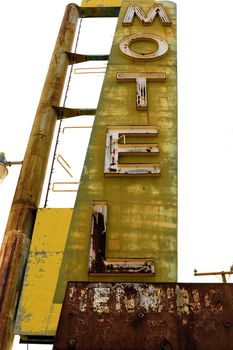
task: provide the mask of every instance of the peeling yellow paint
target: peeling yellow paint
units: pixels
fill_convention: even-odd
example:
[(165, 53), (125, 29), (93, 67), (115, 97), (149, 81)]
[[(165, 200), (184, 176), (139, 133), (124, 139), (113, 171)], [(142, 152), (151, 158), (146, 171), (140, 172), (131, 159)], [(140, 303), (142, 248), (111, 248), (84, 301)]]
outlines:
[(34, 232), (31, 243), (30, 250), (19, 307), (16, 322), (15, 334), (28, 335), (51, 335), (55, 334), (61, 309), (61, 304), (54, 304), (53, 300), (64, 249), (66, 239), (72, 212), (72, 209), (39, 209), (37, 215)]

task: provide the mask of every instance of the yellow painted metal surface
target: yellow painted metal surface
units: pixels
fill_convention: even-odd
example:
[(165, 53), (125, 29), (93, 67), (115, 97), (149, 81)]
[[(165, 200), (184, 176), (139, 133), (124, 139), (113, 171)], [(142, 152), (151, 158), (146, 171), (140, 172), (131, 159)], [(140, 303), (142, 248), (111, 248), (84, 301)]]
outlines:
[(64, 249), (71, 217), (72, 209), (39, 209), (37, 215), (26, 271), (24, 280), (24, 284), (18, 311), (16, 323), (15, 333), (23, 335), (51, 335), (55, 334), (61, 308), (61, 304), (53, 304), (53, 300)]
[(122, 0), (82, 0), (81, 7), (116, 7), (121, 6)]
[[(68, 236), (66, 241), (71, 211), (57, 210), (56, 215), (52, 209), (50, 219), (46, 217), (50, 211), (39, 212), (30, 252), (26, 276), (18, 314), (16, 334), (39, 335), (54, 335), (66, 286), (68, 281), (130, 281), (169, 282), (176, 281), (177, 275), (177, 111), (176, 88), (177, 83), (176, 72), (176, 8), (173, 2), (162, 2), (172, 22), (172, 26), (163, 26), (157, 16), (151, 25), (143, 26), (140, 20), (135, 16), (131, 26), (123, 26), (122, 21), (129, 4), (139, 4), (146, 14), (155, 2), (151, 0), (140, 1), (123, 1), (118, 23), (99, 103), (77, 197), (70, 224)], [(119, 177), (104, 176), (104, 168), (107, 127), (118, 126), (156, 126), (160, 132), (155, 141), (159, 143), (160, 153), (155, 157), (161, 168), (161, 176)], [(153, 258), (155, 262), (155, 276), (136, 276), (128, 274), (124, 276), (98, 275), (88, 274), (88, 266), (92, 220), (92, 209), (93, 201), (107, 201), (108, 209), (106, 255), (107, 259), (136, 258)], [(159, 35), (167, 40), (169, 47), (167, 55), (158, 60), (144, 61), (129, 59), (120, 52), (119, 43), (124, 37), (134, 33), (153, 33)], [(115, 75), (120, 72), (164, 72), (168, 75), (165, 82), (147, 82), (148, 100), (148, 110), (136, 110), (136, 82), (118, 82)], [(154, 44), (150, 42), (137, 42), (131, 48), (136, 51), (150, 52), (154, 50)], [(56, 242), (55, 227), (59, 228), (59, 242)], [(45, 255), (36, 253), (44, 251)]]
[[(141, 21), (135, 15), (132, 25), (123, 27), (122, 22), (129, 4), (139, 4), (147, 14), (155, 1), (146, 1), (123, 1), (107, 70), (97, 112), (74, 210), (55, 296), (56, 303), (62, 301), (68, 280), (85, 281), (160, 281), (169, 282), (176, 281), (177, 275), (177, 137), (176, 96), (176, 11), (175, 4), (168, 2), (162, 2), (172, 21), (172, 26), (163, 26), (157, 16), (151, 25), (143, 26)], [(159, 133), (157, 140), (160, 146), (160, 153), (156, 158), (161, 167), (161, 177), (104, 177), (104, 170), (106, 129), (112, 125), (137, 125), (154, 125), (158, 127)], [(89, 255), (92, 209), (92, 202), (96, 200), (108, 201), (107, 244), (106, 258), (155, 258), (155, 276), (138, 276), (130, 274), (124, 276), (98, 275), (88, 275), (88, 259)], [(166, 56), (158, 60), (142, 61), (129, 59), (122, 54), (119, 49), (119, 44), (122, 39), (133, 33), (155, 33), (166, 39), (169, 46), (169, 50)], [(164, 82), (148, 82), (148, 110), (136, 110), (136, 82), (118, 82), (115, 75), (119, 72), (166, 72), (168, 79)], [(150, 42), (136, 44), (132, 49), (150, 52), (154, 50), (154, 44)]]

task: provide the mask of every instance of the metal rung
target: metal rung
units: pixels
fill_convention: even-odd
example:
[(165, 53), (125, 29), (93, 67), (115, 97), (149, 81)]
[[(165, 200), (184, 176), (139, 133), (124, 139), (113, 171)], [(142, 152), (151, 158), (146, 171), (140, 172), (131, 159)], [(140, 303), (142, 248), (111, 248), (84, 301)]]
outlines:
[[(54, 182), (52, 185), (52, 191), (55, 192), (77, 192), (78, 190), (77, 186), (76, 188), (72, 188), (72, 186), (79, 185), (80, 182)], [(61, 189), (62, 188), (56, 188), (62, 185), (63, 186), (65, 186)], [(65, 188), (66, 185), (68, 188)], [(70, 185), (71, 187), (70, 189), (69, 187)]]
[(74, 74), (79, 75), (97, 74), (104, 74), (106, 71), (106, 66), (101, 66), (103, 67), (89, 67), (81, 68), (77, 68), (74, 70)]
[(68, 127), (64, 127), (62, 130), (63, 135), (65, 131), (67, 129), (92, 129), (92, 126), (66, 126)]

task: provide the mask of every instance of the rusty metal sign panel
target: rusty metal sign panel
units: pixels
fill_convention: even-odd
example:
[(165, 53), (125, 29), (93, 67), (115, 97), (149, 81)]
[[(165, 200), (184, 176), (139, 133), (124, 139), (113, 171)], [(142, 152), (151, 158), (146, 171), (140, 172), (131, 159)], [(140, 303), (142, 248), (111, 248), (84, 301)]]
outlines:
[(167, 350), (230, 350), (233, 343), (233, 286), (229, 284), (198, 284), (176, 283), (103, 283), (69, 282), (66, 293), (55, 341), (54, 349), (59, 350), (73, 349), (92, 350), (140, 350), (158, 349)]

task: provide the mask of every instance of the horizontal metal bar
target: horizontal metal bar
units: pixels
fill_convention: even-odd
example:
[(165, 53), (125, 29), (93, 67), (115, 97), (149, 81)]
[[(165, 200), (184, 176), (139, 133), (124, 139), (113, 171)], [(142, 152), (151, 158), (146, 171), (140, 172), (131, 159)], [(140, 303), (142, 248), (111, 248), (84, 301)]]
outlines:
[(60, 190), (55, 188), (56, 185), (79, 185), (80, 182), (54, 182), (52, 186), (52, 191), (55, 192), (76, 192), (79, 190), (77, 189), (60, 189)]
[(57, 106), (53, 106), (53, 107), (57, 113), (57, 119), (59, 120), (65, 118), (65, 119), (68, 118), (85, 115), (95, 115), (96, 113), (96, 109), (76, 109), (63, 107)]
[(22, 165), (23, 163), (23, 161), (7, 161), (7, 162), (3, 164), (7, 166), (18, 165)]
[(51, 336), (42, 336), (38, 335), (34, 336), (26, 335), (21, 335), (20, 338), (20, 344), (54, 344), (54, 341), (55, 337)]
[(78, 75), (82, 75), (97, 74), (105, 74), (106, 70), (106, 67), (98, 67), (94, 68), (78, 68), (74, 70), (74, 74)]
[(196, 272), (195, 271), (194, 276), (206, 276), (210, 275), (208, 276), (213, 275), (224, 275), (229, 274), (229, 275), (233, 274), (233, 271), (221, 271), (219, 272), (208, 272), (200, 273)]
[(65, 129), (92, 129), (92, 126), (67, 126), (69, 127), (65, 127), (62, 129), (62, 133), (66, 132), (65, 131)]
[(90, 61), (108, 61), (109, 57), (109, 55), (86, 55), (69, 52), (65, 52), (69, 59), (69, 64), (72, 64), (85, 62)]
[(120, 7), (79, 7), (79, 12), (81, 17), (84, 18), (93, 17), (91, 18), (106, 17), (119, 17)]

